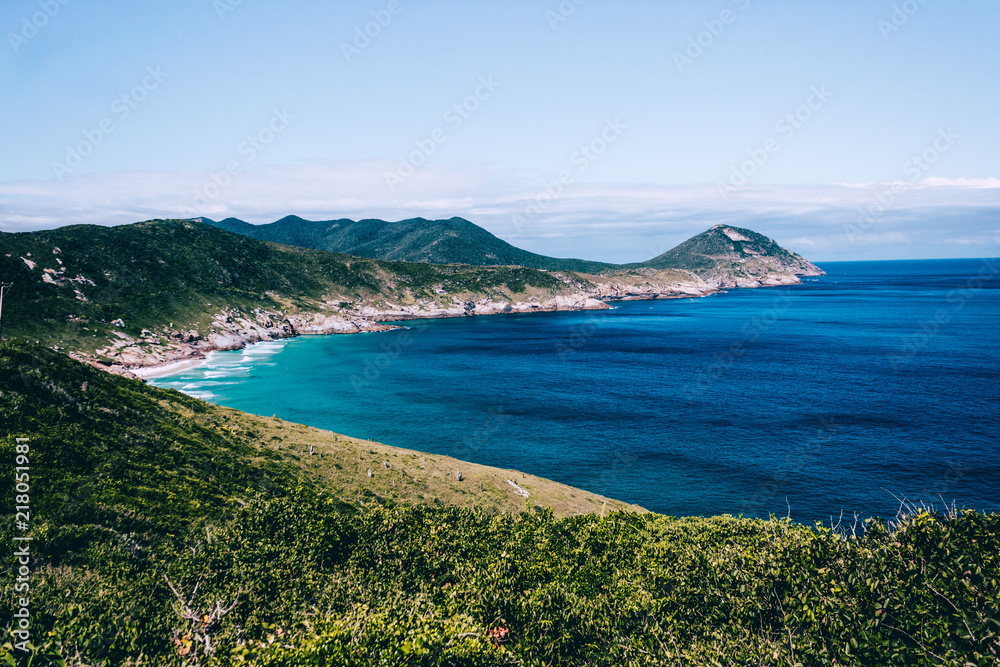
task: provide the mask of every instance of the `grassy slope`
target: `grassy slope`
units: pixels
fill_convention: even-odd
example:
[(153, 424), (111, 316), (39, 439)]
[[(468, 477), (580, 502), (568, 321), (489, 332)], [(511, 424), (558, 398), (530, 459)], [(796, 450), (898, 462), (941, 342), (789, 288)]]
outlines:
[[(151, 520), (168, 508), (179, 518), (217, 513), (255, 490), (284, 496), (300, 485), (348, 501), (443, 503), (492, 511), (518, 511), (536, 506), (552, 509), (559, 516), (590, 511), (643, 510), (540, 478), (368, 442), (272, 418), (254, 416), (102, 372), (48, 349), (8, 342), (0, 350), (0, 397), (7, 435), (30, 437), (39, 458), (32, 471), (44, 481), (46, 492), (39, 498), (55, 505), (36, 508), (46, 514), (65, 511), (67, 498), (87, 498), (75, 511), (97, 514), (101, 511), (134, 512)], [(528, 501), (516, 494), (506, 479), (513, 479), (532, 494)], [(464, 479), (455, 479), (459, 469)]]
[[(404, 304), (420, 298), (436, 302), (475, 295), (502, 298), (530, 293), (556, 294), (567, 290), (567, 284), (546, 272), (520, 267), (481, 267), (381, 261), (264, 242), (198, 223), (176, 220), (147, 222), (110, 228), (92, 225), (63, 227), (58, 230), (0, 235), (0, 279), (16, 283), (4, 305), (4, 334), (92, 354), (114, 337), (113, 319), (124, 319), (125, 332), (137, 338), (144, 327), (156, 332), (171, 323), (177, 328), (195, 328), (206, 333), (213, 314), (226, 309), (297, 311), (322, 310), (326, 301), (376, 305), (391, 301)], [(61, 285), (43, 281), (45, 268), (50, 278)]]
[(613, 264), (575, 259), (552, 258), (520, 249), (500, 239), (477, 225), (458, 217), (445, 220), (410, 219), (392, 223), (371, 219), (356, 221), (345, 219), (325, 221), (310, 221), (294, 216), (288, 216), (273, 223), (262, 225), (252, 225), (233, 218), (210, 223), (224, 229), (259, 239), (373, 258), (413, 262), (460, 263), (483, 266), (496, 265), (514, 265), (539, 269), (593, 273), (615, 268)]

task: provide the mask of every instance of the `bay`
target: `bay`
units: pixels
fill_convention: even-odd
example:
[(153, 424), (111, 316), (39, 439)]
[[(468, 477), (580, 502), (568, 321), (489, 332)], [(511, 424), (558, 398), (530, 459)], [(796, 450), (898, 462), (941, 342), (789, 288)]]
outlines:
[(698, 299), (619, 302), (610, 310), (409, 321), (405, 329), (375, 334), (294, 338), (211, 355), (205, 365), (150, 381), (254, 414), (271, 415), (383, 443), (536, 474), (671, 515), (787, 516), (808, 523), (854, 516), (895, 516), (903, 500), (1000, 511), (1000, 271), (996, 259), (826, 263), (827, 274), (790, 287), (735, 290)]

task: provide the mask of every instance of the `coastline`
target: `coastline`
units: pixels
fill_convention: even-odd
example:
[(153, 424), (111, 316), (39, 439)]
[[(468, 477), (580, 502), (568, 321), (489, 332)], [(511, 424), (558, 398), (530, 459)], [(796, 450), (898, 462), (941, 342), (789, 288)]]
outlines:
[(208, 363), (210, 352), (202, 357), (176, 361), (160, 365), (154, 365), (134, 368), (129, 371), (131, 374), (143, 380), (153, 379), (169, 375), (177, 372), (202, 366)]
[(161, 377), (202, 365), (211, 352), (239, 350), (255, 343), (311, 335), (349, 334), (385, 331), (399, 328), (398, 322), (421, 319), (453, 318), (486, 315), (611, 309), (610, 303), (637, 300), (660, 300), (703, 297), (733, 289), (751, 289), (801, 284), (800, 275), (784, 273), (746, 280), (727, 278), (709, 282), (694, 275), (673, 281), (607, 279), (591, 284), (589, 289), (552, 295), (534, 295), (523, 301), (481, 296), (472, 300), (455, 295), (447, 302), (419, 301), (406, 305), (387, 303), (365, 305), (349, 310), (336, 307), (333, 303), (317, 304), (323, 309), (293, 313), (256, 309), (251, 313), (234, 309), (213, 313), (209, 331), (181, 330), (165, 327), (156, 333), (144, 330), (143, 335), (135, 338), (116, 331), (117, 339), (92, 355), (73, 354), (79, 359), (111, 373), (144, 380)]
[[(236, 332), (210, 335), (208, 345), (185, 349), (182, 358), (172, 358), (165, 362), (159, 357), (136, 358), (133, 365), (97, 366), (104, 370), (146, 381), (204, 365), (213, 352), (242, 350), (258, 343), (293, 338), (301, 336), (373, 333), (403, 328), (395, 323), (426, 319), (448, 319), (479, 316), (557, 312), (577, 312), (591, 310), (610, 310), (616, 308), (612, 304), (627, 301), (670, 300), (688, 298), (701, 298), (729, 291), (720, 287), (681, 292), (619, 293), (595, 298), (589, 295), (581, 295), (573, 299), (562, 297), (543, 303), (528, 302), (514, 303), (482, 300), (472, 308), (452, 308), (427, 311), (402, 308), (380, 310), (370, 307), (362, 309), (363, 317), (350, 319), (325, 313), (300, 313), (285, 319), (281, 328), (264, 332), (253, 330), (245, 332), (243, 336)], [(801, 284), (801, 280), (771, 284), (761, 284), (736, 288), (753, 289)], [(217, 322), (231, 319), (217, 316)]]

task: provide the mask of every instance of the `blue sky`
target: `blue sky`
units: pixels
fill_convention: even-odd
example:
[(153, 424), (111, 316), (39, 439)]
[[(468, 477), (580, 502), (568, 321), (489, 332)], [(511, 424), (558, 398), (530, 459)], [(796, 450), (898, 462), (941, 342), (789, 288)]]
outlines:
[(615, 261), (643, 260), (720, 221), (750, 227), (815, 260), (995, 256), (1000, 245), (1000, 40), (1000, 4), (988, 0), (807, 3), (749, 0), (700, 2), (516, 1), (269, 2), (265, 0), (179, 0), (169, 3), (63, 0), (7, 0), (0, 11), (0, 115), (0, 231), (19, 231), (79, 223), (116, 224), (154, 217), (230, 216), (265, 223), (292, 212), (314, 220), (347, 217), (466, 217), (516, 245), (543, 253)]

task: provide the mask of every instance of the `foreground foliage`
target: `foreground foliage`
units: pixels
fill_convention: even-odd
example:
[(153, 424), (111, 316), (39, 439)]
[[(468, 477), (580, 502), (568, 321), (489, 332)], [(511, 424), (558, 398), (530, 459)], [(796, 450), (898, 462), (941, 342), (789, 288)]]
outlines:
[(39, 653), (89, 664), (332, 665), (536, 665), (773, 664), (834, 665), (997, 664), (1000, 520), (971, 512), (950, 520), (924, 513), (906, 520), (894, 531), (874, 522), (863, 539), (849, 539), (776, 520), (680, 519), (651, 515), (584, 516), (556, 521), (548, 512), (489, 516), (455, 508), (399, 507), (346, 512), (324, 497), (274, 499), (260, 496), (222, 523), (195, 521), (181, 538), (128, 534), (108, 526), (44, 526), (37, 546), (33, 604)]

